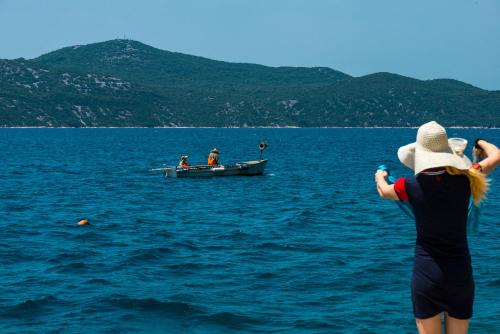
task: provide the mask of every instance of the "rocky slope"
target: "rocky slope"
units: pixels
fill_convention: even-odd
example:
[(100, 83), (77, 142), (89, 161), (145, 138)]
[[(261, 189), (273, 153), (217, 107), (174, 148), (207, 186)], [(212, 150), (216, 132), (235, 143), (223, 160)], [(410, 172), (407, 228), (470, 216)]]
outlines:
[(98, 126), (214, 126), (219, 127), (270, 126), (293, 126), (312, 127), (335, 126), (417, 126), (429, 120), (436, 120), (447, 126), (475, 126), (500, 127), (500, 91), (486, 91), (458, 81), (446, 79), (423, 81), (388, 73), (378, 73), (356, 78), (328, 68), (269, 67), (251, 64), (230, 63), (161, 50), (130, 40), (113, 40), (107, 42), (63, 48), (34, 59), (0, 60), (0, 126), (70, 126), (75, 127)]

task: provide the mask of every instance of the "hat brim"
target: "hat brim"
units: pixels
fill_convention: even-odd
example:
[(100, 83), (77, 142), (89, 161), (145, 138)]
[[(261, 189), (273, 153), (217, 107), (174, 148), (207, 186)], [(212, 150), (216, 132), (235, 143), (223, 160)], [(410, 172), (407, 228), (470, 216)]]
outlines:
[(414, 170), (415, 175), (427, 169), (447, 166), (454, 167), (461, 170), (466, 170), (470, 168), (472, 164), (469, 158), (465, 155), (459, 155), (453, 152), (450, 146), (449, 150), (441, 152), (436, 152), (425, 150), (416, 143), (413, 143), (403, 146), (398, 149), (398, 158), (404, 165)]

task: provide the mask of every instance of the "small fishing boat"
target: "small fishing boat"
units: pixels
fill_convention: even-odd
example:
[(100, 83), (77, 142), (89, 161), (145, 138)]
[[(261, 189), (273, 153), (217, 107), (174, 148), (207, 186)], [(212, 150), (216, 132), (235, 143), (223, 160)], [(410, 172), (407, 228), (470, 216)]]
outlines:
[[(178, 166), (166, 166), (162, 168), (157, 168), (151, 170), (153, 171), (162, 171), (166, 177), (184, 178), (193, 177), (233, 176), (246, 176), (263, 175), (267, 160), (263, 158), (263, 152), (268, 146), (267, 142), (262, 142), (259, 144), (260, 156), (259, 160), (255, 160), (243, 162), (239, 162), (232, 165), (196, 165), (192, 166), (186, 165), (184, 168), (182, 163)], [(188, 156), (181, 156), (181, 162), (187, 161)], [(215, 148), (211, 151), (219, 153)]]
[(267, 160), (258, 160), (235, 163), (234, 165), (198, 165), (185, 168), (177, 166), (168, 166), (164, 168), (165, 177), (175, 177), (179, 178), (188, 177), (202, 177), (225, 176), (245, 176), (262, 175), (264, 171)]

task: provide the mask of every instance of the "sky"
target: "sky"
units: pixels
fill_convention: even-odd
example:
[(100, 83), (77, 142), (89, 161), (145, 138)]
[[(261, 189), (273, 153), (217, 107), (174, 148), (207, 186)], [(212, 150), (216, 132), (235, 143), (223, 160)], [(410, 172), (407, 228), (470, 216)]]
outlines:
[(272, 66), (326, 66), (357, 77), (377, 72), (390, 72), (421, 79), (452, 78), (489, 90), (500, 90), (500, 0), (494, 0), (237, 0), (0, 0), (0, 58), (9, 59), (22, 57), (30, 59), (65, 46), (94, 43), (117, 38), (130, 38), (161, 49), (191, 54), (224, 61), (254, 63)]

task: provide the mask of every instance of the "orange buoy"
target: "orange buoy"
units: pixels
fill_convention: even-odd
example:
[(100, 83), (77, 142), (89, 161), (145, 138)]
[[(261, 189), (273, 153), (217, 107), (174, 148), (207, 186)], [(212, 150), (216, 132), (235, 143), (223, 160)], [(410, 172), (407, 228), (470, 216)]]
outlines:
[(81, 225), (88, 225), (89, 223), (90, 222), (86, 219), (82, 219), (84, 220), (81, 220), (76, 224)]

